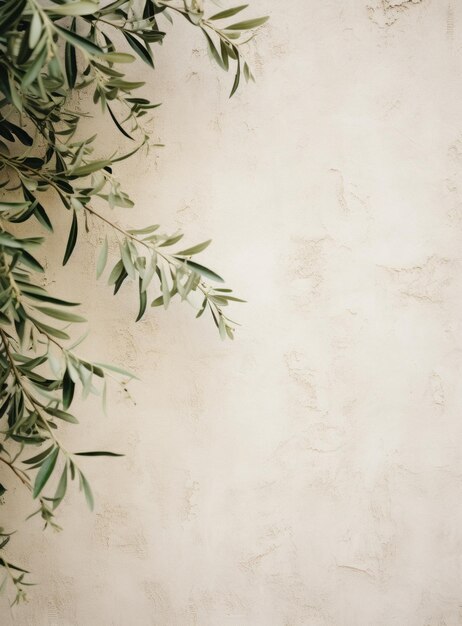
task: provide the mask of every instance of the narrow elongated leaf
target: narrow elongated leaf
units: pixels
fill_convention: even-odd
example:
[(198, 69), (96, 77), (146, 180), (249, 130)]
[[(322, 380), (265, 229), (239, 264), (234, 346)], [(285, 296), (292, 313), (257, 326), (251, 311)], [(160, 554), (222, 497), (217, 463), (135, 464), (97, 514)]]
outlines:
[(120, 251), (122, 259), (123, 264), (127, 273), (133, 280), (136, 276), (136, 271), (127, 242), (122, 243), (120, 246)]
[(110, 166), (112, 162), (108, 160), (98, 160), (86, 164), (76, 168), (71, 171), (72, 177), (83, 177)]
[(25, 89), (33, 83), (37, 78), (44, 65), (46, 59), (47, 51), (45, 47), (35, 58), (31, 63), (28, 69), (24, 75), (21, 84), (23, 89)]
[(48, 407), (47, 406), (46, 411), (46, 412), (55, 417), (62, 420), (70, 423), (77, 424), (78, 420), (71, 414), (65, 411), (56, 408)]
[(237, 89), (239, 85), (240, 79), (241, 66), (240, 61), (240, 57), (236, 52), (237, 60), (237, 67), (235, 77), (232, 88), (230, 94), (230, 98), (233, 96)]
[[(183, 238), (183, 233), (178, 233), (178, 234), (168, 238), (159, 245), (159, 247), (165, 247), (173, 245)], [(146, 238), (147, 241), (150, 238)]]
[(84, 317), (71, 313), (67, 311), (62, 311), (54, 309), (47, 307), (37, 306), (36, 309), (48, 316), (64, 321), (71, 322), (79, 323), (86, 322), (86, 319)]
[(36, 327), (44, 331), (45, 334), (50, 335), (58, 339), (69, 340), (69, 335), (63, 331), (42, 323), (32, 318), (31, 319)]
[(63, 499), (66, 493), (67, 489), (67, 481), (68, 467), (66, 462), (63, 470), (54, 496), (52, 508), (55, 509)]
[(70, 230), (67, 244), (63, 260), (63, 265), (66, 265), (74, 249), (77, 240), (78, 230), (78, 224), (77, 215), (75, 211), (73, 211), (72, 221)]
[(112, 371), (116, 373), (120, 374), (124, 376), (128, 376), (129, 378), (138, 379), (138, 377), (134, 374), (128, 370), (122, 368), (111, 364), (99, 363), (95, 363), (95, 364), (103, 369)]
[(229, 301), (233, 301), (242, 303), (246, 303), (247, 302), (246, 300), (231, 296), (223, 296), (223, 299)]
[(116, 283), (119, 277), (124, 270), (124, 268), (122, 260), (119, 260), (114, 266), (109, 276), (108, 281), (108, 285), (112, 285)]
[(122, 454), (105, 451), (91, 451), (87, 452), (79, 452), (75, 453), (76, 455), (83, 456), (87, 456), (92, 457), (99, 456), (120, 457), (125, 456)]
[(138, 39), (126, 31), (123, 31), (125, 38), (131, 47), (143, 61), (152, 67), (154, 67), (154, 63), (153, 61), (152, 54), (148, 46), (143, 45)]
[(72, 402), (75, 388), (75, 384), (70, 376), (67, 367), (65, 373), (63, 377), (63, 406), (65, 410), (68, 409)]
[(157, 256), (155, 252), (154, 252), (150, 262), (149, 262), (144, 275), (142, 279), (141, 288), (142, 291), (146, 291), (148, 287), (151, 282), (156, 270), (157, 264)]
[(228, 71), (229, 67), (229, 56), (230, 56), (228, 47), (227, 46), (221, 38), (220, 41), (220, 48), (221, 56), (223, 61), (223, 65), (225, 70)]
[(16, 141), (13, 135), (10, 131), (4, 124), (0, 124), (0, 136), (1, 136), (8, 141), (12, 142)]
[(117, 119), (109, 105), (109, 104), (106, 103), (107, 108), (111, 118), (118, 129), (124, 136), (131, 140), (133, 140), (133, 138), (122, 126)]
[(10, 562), (6, 562), (3, 558), (0, 558), (0, 565), (4, 567), (5, 567), (5, 563), (8, 567), (8, 568), (12, 569), (16, 571), (19, 571), (23, 573), (29, 573), (27, 570), (23, 569), (22, 568), (15, 565)]
[(43, 451), (38, 454), (23, 461), (23, 463), (27, 464), (31, 464), (31, 465), (39, 462), (46, 458), (50, 452), (55, 448), (54, 444), (53, 444), (47, 448)]
[(111, 52), (109, 53), (105, 53), (101, 58), (111, 63), (131, 63), (135, 61), (135, 57), (131, 54), (119, 52)]
[(27, 251), (23, 250), (22, 252), (21, 250), (21, 260), (22, 264), (38, 272), (43, 272), (44, 270), (43, 266), (29, 253)]
[(35, 247), (43, 242), (43, 238), (39, 237), (31, 237), (19, 239), (6, 232), (0, 232), (0, 245), (5, 245), (3, 246), (19, 249), (26, 249), (31, 247)]
[(126, 273), (125, 267), (123, 267), (121, 273), (118, 278), (114, 286), (114, 295), (117, 294), (120, 288), (125, 280), (128, 276), (127, 271)]
[(94, 55), (98, 56), (104, 54), (104, 51), (98, 46), (91, 41), (77, 34), (55, 24), (54, 27), (62, 37), (85, 52)]
[[(28, 208), (29, 204), (29, 202), (7, 202), (3, 201), (1, 202), (0, 203), (0, 210), (1, 212), (5, 212), (13, 210), (19, 210)], [(2, 240), (6, 238), (10, 239), (10, 237), (5, 235), (6, 236), (2, 236)]]
[(167, 310), (170, 299), (170, 291), (164, 266), (163, 265), (160, 267), (161, 279), (161, 287), (163, 298), (163, 305), (166, 310)]
[(213, 280), (219, 282), (224, 282), (223, 278), (222, 278), (217, 274), (208, 268), (190, 260), (187, 260), (186, 263), (189, 268), (208, 279)]
[(194, 255), (206, 249), (210, 244), (212, 240), (208, 240), (201, 243), (181, 251), (176, 253), (176, 256), (189, 256)]
[(73, 89), (75, 85), (77, 77), (77, 68), (76, 51), (74, 45), (67, 41), (65, 45), (65, 66), (67, 79), (69, 87)]
[(217, 50), (213, 41), (205, 29), (202, 29), (207, 41), (209, 50), (211, 56), (219, 66), (223, 69), (225, 69), (225, 65), (224, 62), (221, 57), (219, 52)]
[(45, 9), (50, 13), (66, 16), (78, 16), (89, 15), (94, 13), (98, 11), (98, 4), (96, 3), (85, 0), (81, 0), (79, 1), (69, 2), (65, 4), (57, 4)]
[(47, 482), (51, 475), (56, 464), (57, 459), (59, 454), (59, 448), (56, 447), (52, 453), (44, 460), (36, 477), (34, 484), (33, 493), (33, 497), (36, 498), (40, 494)]
[(142, 280), (143, 279), (139, 278), (139, 298), (140, 302), (139, 311), (136, 320), (136, 322), (140, 320), (144, 314), (146, 309), (147, 303), (147, 295), (146, 291), (143, 291), (142, 286)]
[(250, 5), (246, 4), (242, 5), (221, 11), (221, 12), (215, 14), (209, 18), (207, 19), (212, 20), (216, 20), (223, 19), (234, 16), (235, 15), (245, 9)]
[(79, 303), (65, 301), (48, 295), (46, 292), (42, 292), (33, 288), (36, 286), (31, 286), (28, 288), (22, 288), (22, 290), (29, 298), (51, 303), (56, 305), (73, 307), (74, 306), (79, 306)]
[(42, 24), (39, 12), (37, 11), (33, 13), (33, 14), (30, 26), (29, 33), (29, 37), (28, 44), (30, 49), (33, 50), (36, 46), (39, 40), (42, 33)]
[(160, 225), (159, 224), (155, 224), (141, 229), (132, 229), (127, 231), (131, 234), (139, 235), (146, 234), (150, 234), (155, 231), (159, 229)]
[(88, 506), (92, 511), (94, 507), (94, 500), (92, 492), (89, 484), (86, 478), (82, 472), (79, 472), (80, 479), (81, 483), (81, 486), (83, 489)]
[(269, 17), (265, 15), (265, 17), (256, 18), (240, 22), (226, 27), (226, 30), (247, 30), (256, 28), (262, 25), (268, 21)]
[(50, 232), (53, 232), (53, 227), (51, 222), (46, 212), (41, 204), (37, 204), (34, 210), (34, 214), (37, 220), (43, 226)]
[(14, 135), (25, 145), (30, 146), (33, 144), (33, 140), (31, 136), (22, 128), (11, 122), (6, 120), (2, 120), (2, 125), (5, 126)]

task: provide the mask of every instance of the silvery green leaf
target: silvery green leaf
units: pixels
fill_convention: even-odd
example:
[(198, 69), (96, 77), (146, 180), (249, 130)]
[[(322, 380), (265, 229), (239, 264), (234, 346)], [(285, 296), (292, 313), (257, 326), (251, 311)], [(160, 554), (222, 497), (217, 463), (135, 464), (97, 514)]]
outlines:
[(136, 269), (134, 265), (131, 252), (127, 241), (123, 242), (125, 243), (120, 244), (120, 251), (123, 264), (127, 273), (130, 278), (135, 279), (136, 275)]
[(216, 281), (220, 282), (224, 282), (223, 278), (222, 278), (217, 274), (213, 271), (206, 267), (188, 259), (186, 262), (188, 267), (195, 272), (196, 272), (205, 278)]
[(94, 506), (94, 500), (92, 492), (89, 484), (86, 478), (82, 472), (79, 472), (80, 485), (84, 492), (85, 498), (87, 502), (88, 506), (90, 510), (93, 510)]
[(268, 21), (269, 17), (265, 15), (265, 17), (256, 18), (236, 23), (226, 27), (226, 30), (240, 30), (238, 31), (252, 29), (259, 27)]
[(36, 46), (42, 34), (42, 24), (40, 15), (38, 11), (35, 11), (33, 14), (30, 26), (29, 33), (29, 39), (28, 43), (30, 49), (34, 49)]
[(181, 251), (176, 253), (176, 256), (191, 256), (203, 251), (204, 250), (209, 246), (212, 240), (211, 239)]
[(165, 268), (163, 263), (160, 268), (161, 278), (161, 287), (163, 298), (163, 305), (165, 309), (167, 309), (170, 301), (170, 289), (168, 284), (167, 279)]
[(250, 5), (246, 4), (245, 5), (241, 5), (228, 9), (227, 9), (215, 14), (209, 18), (207, 19), (212, 20), (216, 20), (223, 19), (234, 16), (235, 15), (245, 9)]
[(89, 15), (98, 11), (98, 4), (96, 3), (85, 0), (78, 0), (80, 1), (75, 1), (64, 4), (56, 4), (46, 9), (49, 13), (56, 13), (60, 15), (67, 16), (76, 16)]
[(151, 282), (156, 270), (157, 264), (157, 255), (154, 251), (150, 261), (147, 265), (143, 278), (142, 277), (141, 289), (143, 292), (146, 291)]
[(66, 493), (67, 489), (67, 481), (68, 467), (66, 462), (59, 481), (53, 500), (54, 500), (53, 505), (52, 504), (54, 510), (63, 499)]

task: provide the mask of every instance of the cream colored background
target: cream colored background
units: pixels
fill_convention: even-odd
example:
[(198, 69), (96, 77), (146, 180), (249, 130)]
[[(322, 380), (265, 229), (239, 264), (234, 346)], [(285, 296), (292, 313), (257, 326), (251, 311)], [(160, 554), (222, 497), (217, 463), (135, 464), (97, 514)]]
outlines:
[[(233, 308), (233, 316), (243, 323), (234, 343), (220, 343), (209, 319), (196, 322), (190, 307), (177, 305), (168, 314), (155, 308), (143, 322), (135, 325), (136, 296), (126, 287), (116, 299), (94, 280), (95, 249), (103, 230), (83, 244), (66, 271), (51, 274), (53, 289), (65, 295), (78, 293), (94, 332), (81, 351), (88, 356), (132, 367), (143, 380), (123, 390), (113, 389), (109, 418), (102, 415), (96, 400), (81, 405), (82, 426), (64, 434), (71, 449), (106, 448), (126, 452), (124, 460), (89, 459), (83, 464), (96, 492), (97, 508), (93, 516), (76, 496), (63, 505), (59, 519), (66, 531), (42, 534), (38, 521), (22, 524), (14, 555), (29, 564), (40, 586), (32, 589), (30, 603), (12, 614), (3, 603), (1, 625), (48, 626), (452, 626), (462, 623), (462, 421), (461, 417), (462, 281), (462, 5), (454, 0), (306, 0), (252, 1), (252, 15), (272, 14), (250, 53), (258, 81), (228, 101), (230, 79), (209, 63), (200, 34), (178, 20), (157, 57), (158, 71), (148, 78), (145, 65), (136, 71), (149, 79), (148, 96), (165, 104), (156, 114), (155, 135), (167, 145), (118, 169), (138, 208), (117, 215), (131, 227), (159, 221), (170, 230), (183, 226), (191, 243), (213, 236), (214, 246), (203, 255), (250, 304)], [(125, 145), (109, 121), (105, 122), (102, 150)], [(68, 224), (65, 216), (48, 258), (60, 260)]]

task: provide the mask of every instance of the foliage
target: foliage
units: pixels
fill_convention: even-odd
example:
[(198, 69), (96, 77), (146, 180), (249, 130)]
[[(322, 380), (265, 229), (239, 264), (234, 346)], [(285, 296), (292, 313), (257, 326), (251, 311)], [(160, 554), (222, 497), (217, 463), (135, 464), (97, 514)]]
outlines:
[[(44, 270), (35, 253), (44, 240), (43, 236), (21, 236), (21, 224), (30, 221), (46, 233), (53, 233), (52, 210), (59, 206), (69, 214), (69, 234), (63, 250), (63, 266), (69, 261), (83, 229), (89, 231), (88, 216), (101, 221), (108, 230), (95, 265), (98, 279), (108, 265), (111, 247), (118, 241), (118, 253), (107, 276), (115, 295), (128, 278), (136, 283), (139, 302), (137, 321), (145, 314), (147, 305), (168, 307), (173, 297), (188, 301), (193, 293), (202, 295), (197, 317), (208, 311), (223, 338), (233, 336), (233, 326), (223, 309), (232, 301), (239, 301), (228, 288), (213, 285), (223, 283), (219, 275), (191, 258), (207, 248), (209, 241), (173, 252), (183, 234), (162, 234), (158, 224), (138, 230), (120, 227), (107, 216), (107, 208), (134, 206), (113, 174), (112, 165), (132, 155), (151, 142), (144, 124), (145, 116), (158, 105), (136, 94), (144, 83), (130, 79), (124, 68), (138, 58), (153, 69), (154, 57), (151, 44), (162, 43), (166, 33), (163, 29), (176, 13), (203, 32), (212, 59), (223, 69), (235, 68), (231, 95), (236, 91), (242, 74), (248, 80), (253, 78), (247, 63), (242, 60), (241, 44), (251, 39), (253, 30), (267, 19), (233, 20), (247, 5), (219, 11), (206, 19), (201, 0), (115, 0), (105, 5), (93, 0), (55, 0), (45, 5), (36, 0), (0, 0), (0, 458), (0, 462), (30, 493), (46, 526), (58, 527), (53, 517), (71, 482), (77, 481), (91, 509), (93, 505), (93, 494), (79, 463), (84, 457), (116, 454), (102, 451), (70, 453), (57, 436), (60, 422), (78, 423), (71, 407), (75, 392), (80, 389), (84, 398), (93, 393), (106, 396), (106, 380), (111, 371), (130, 377), (129, 373), (111, 366), (88, 362), (76, 352), (79, 342), (71, 344), (69, 328), (86, 320), (74, 311), (77, 304), (52, 295), (39, 279)], [(97, 137), (79, 138), (80, 123), (87, 115), (74, 109), (70, 96), (76, 89), (87, 95), (109, 115), (116, 129), (134, 146), (122, 155), (116, 153), (106, 158), (92, 157)], [(4, 551), (12, 533), (0, 527), (0, 566), (5, 574), (1, 587), (13, 582), (16, 602), (24, 598), (27, 571), (9, 561)], [(5, 497), (6, 488), (0, 483), (0, 497)]]

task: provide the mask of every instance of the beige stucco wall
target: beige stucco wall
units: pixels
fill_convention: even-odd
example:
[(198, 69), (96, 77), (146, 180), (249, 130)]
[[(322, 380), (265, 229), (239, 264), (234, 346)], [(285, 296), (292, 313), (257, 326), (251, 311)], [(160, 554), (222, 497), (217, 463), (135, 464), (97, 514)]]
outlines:
[[(126, 452), (124, 459), (88, 459), (84, 464), (97, 498), (96, 513), (89, 513), (77, 495), (63, 505), (59, 517), (64, 533), (41, 532), (39, 522), (22, 523), (14, 555), (29, 565), (40, 585), (30, 591), (30, 603), (12, 612), (2, 603), (1, 625), (52, 626), (453, 626), (462, 623), (462, 306), (462, 5), (455, 0), (252, 0), (253, 15), (269, 12), (272, 18), (250, 51), (258, 82), (228, 100), (230, 80), (208, 61), (200, 34), (179, 21), (157, 54), (158, 69), (145, 92), (165, 105), (156, 112), (155, 137), (167, 145), (118, 169), (138, 208), (116, 214), (130, 226), (160, 221), (169, 229), (184, 227), (191, 243), (213, 236), (214, 246), (201, 258), (223, 274), (249, 304), (234, 308), (234, 317), (243, 322), (235, 343), (221, 343), (209, 320), (196, 320), (189, 306), (176, 305), (167, 313), (155, 308), (145, 321), (135, 325), (136, 295), (126, 288), (117, 299), (94, 280), (95, 247), (103, 232), (98, 225), (65, 271), (51, 272), (51, 287), (66, 296), (77, 292), (94, 331), (81, 352), (99, 360), (118, 362), (134, 369), (142, 379), (123, 390), (113, 386), (109, 417), (103, 416), (95, 399), (81, 405), (81, 428), (69, 428), (64, 435), (71, 449), (106, 448)], [(105, 123), (101, 149), (123, 144), (109, 121)], [(61, 259), (63, 243), (56, 236), (48, 259)]]

